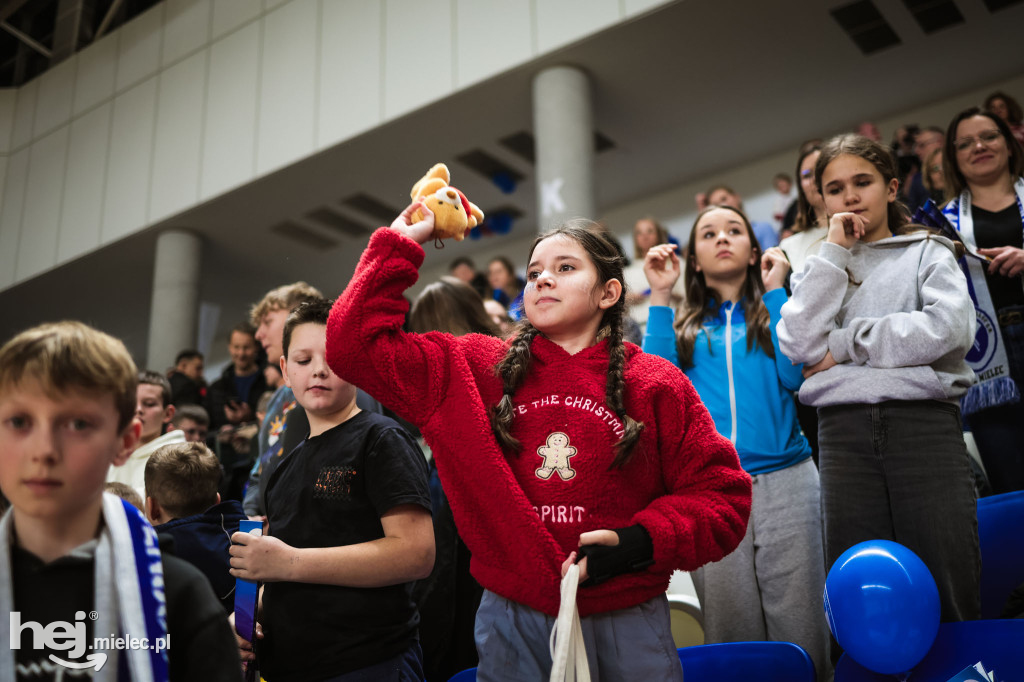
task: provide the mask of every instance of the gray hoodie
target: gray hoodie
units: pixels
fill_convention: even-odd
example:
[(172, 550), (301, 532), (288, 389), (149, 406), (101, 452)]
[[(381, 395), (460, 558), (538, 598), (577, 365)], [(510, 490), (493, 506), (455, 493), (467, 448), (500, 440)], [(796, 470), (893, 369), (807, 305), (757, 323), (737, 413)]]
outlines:
[(793, 296), (782, 308), (777, 331), (781, 349), (794, 363), (817, 364), (829, 350), (838, 365), (808, 378), (800, 388), (800, 401), (815, 406), (855, 403), (876, 403), (888, 400), (956, 400), (976, 379), (964, 358), (974, 340), (976, 320), (965, 277), (958, 266), (952, 241), (922, 231), (868, 243), (858, 242), (849, 250), (833, 243), (823, 242), (817, 255), (809, 257), (802, 272), (793, 276)]

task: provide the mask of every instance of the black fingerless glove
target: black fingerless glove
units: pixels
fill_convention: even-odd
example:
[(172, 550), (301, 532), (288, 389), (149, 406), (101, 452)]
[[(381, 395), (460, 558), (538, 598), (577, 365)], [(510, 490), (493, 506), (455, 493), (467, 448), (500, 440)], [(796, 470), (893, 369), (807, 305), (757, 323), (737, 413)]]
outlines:
[(638, 524), (626, 528), (614, 529), (619, 538), (619, 544), (615, 546), (593, 544), (580, 547), (577, 562), (586, 557), (588, 561), (587, 567), (588, 579), (580, 584), (581, 588), (600, 584), (611, 578), (627, 573), (640, 571), (654, 563), (652, 539), (644, 527)]

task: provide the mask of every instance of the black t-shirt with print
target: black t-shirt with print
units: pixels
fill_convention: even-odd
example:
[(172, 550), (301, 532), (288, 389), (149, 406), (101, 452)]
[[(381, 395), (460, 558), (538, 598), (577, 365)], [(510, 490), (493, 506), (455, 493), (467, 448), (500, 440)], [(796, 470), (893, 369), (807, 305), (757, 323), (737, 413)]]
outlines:
[[(269, 479), (265, 495), (270, 534), (295, 547), (328, 547), (358, 544), (384, 537), (380, 516), (398, 505), (414, 504), (430, 510), (426, 461), (419, 447), (397, 423), (381, 415), (363, 412), (316, 437), (309, 438), (284, 458)], [(376, 588), (358, 588), (287, 582), (266, 583), (263, 598), (263, 640), (258, 643), (260, 668), (266, 679), (321, 679), (346, 673), (386, 659), (405, 651), (415, 640), (419, 618), (412, 596), (412, 583)]]

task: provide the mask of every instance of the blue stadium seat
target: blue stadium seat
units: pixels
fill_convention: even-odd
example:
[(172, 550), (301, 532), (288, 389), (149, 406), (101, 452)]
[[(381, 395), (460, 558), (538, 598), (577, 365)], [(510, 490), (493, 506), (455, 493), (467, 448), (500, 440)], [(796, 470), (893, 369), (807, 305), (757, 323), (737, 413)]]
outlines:
[(687, 682), (700, 682), (704, 680), (719, 682), (747, 682), (752, 679), (761, 682), (815, 682), (816, 678), (814, 665), (806, 652), (799, 646), (786, 642), (737, 642), (686, 647), (677, 650)]
[(978, 529), (982, 562), (981, 585), (981, 606), (983, 619), (998, 619), (1010, 593), (1024, 582), (1024, 490), (981, 498), (977, 502)]

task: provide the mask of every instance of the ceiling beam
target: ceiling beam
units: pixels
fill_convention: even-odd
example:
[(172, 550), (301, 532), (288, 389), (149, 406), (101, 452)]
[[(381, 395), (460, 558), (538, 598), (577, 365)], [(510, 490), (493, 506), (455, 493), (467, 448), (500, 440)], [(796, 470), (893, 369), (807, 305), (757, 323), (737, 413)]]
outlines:
[(1, 5), (0, 6), (0, 22), (4, 22), (12, 15), (28, 2), (28, 0), (9, 0)]
[(0, 28), (7, 32), (29, 47), (33, 49), (48, 59), (52, 58), (52, 54), (50, 50), (27, 34), (17, 29), (6, 22), (0, 22)]
[(84, 0), (58, 0), (53, 39), (51, 65), (55, 64), (71, 56), (77, 51), (81, 34)]

